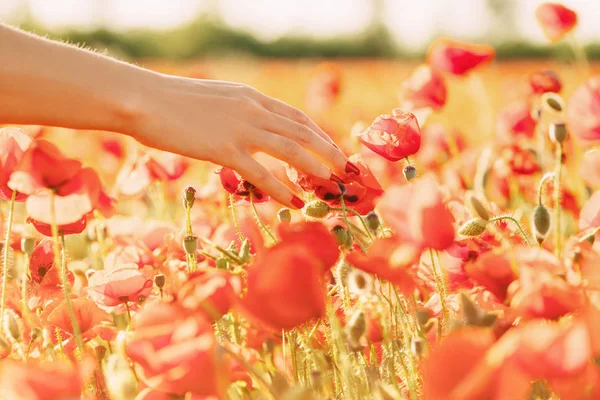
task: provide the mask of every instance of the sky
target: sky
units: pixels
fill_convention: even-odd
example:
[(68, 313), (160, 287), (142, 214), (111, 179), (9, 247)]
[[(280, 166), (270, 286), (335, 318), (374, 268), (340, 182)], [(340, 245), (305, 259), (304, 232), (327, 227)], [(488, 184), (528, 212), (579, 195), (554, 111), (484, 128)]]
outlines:
[[(92, 27), (103, 26), (115, 29), (125, 29), (141, 27), (168, 29), (188, 22), (200, 14), (216, 8), (225, 21), (232, 26), (248, 30), (260, 37), (269, 40), (288, 34), (301, 34), (328, 37), (356, 32), (368, 25), (371, 20), (373, 0), (0, 0), (0, 18), (17, 24), (24, 4), (28, 3), (30, 12), (38, 22), (51, 27)], [(407, 47), (419, 48), (428, 44), (432, 38), (440, 34), (466, 38), (479, 36), (488, 29), (493, 17), (485, 5), (485, 0), (380, 0), (385, 8), (385, 24), (398, 42)], [(583, 42), (600, 41), (600, 0), (563, 0), (564, 4), (576, 10), (580, 18), (577, 36)], [(516, 28), (519, 34), (535, 42), (543, 42), (543, 35), (534, 18), (535, 7), (544, 0), (504, 0), (516, 2), (517, 8)]]

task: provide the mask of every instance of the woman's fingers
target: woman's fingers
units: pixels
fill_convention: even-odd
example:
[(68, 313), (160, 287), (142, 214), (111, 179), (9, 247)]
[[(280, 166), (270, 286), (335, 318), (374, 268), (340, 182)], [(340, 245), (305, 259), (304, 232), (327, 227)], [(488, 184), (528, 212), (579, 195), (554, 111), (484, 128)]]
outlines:
[(290, 208), (299, 209), (304, 206), (304, 202), (298, 197), (288, 188), (273, 176), (268, 170), (249, 155), (250, 154), (242, 153), (233, 160), (231, 167), (240, 174), (243, 178), (280, 203)]
[[(275, 113), (271, 112), (264, 122), (264, 128), (268, 131), (276, 133), (281, 136), (292, 140), (301, 146), (309, 150), (333, 167), (337, 172), (345, 172), (346, 165), (348, 160), (341, 150), (330, 142), (326, 141), (323, 137), (307, 126)], [(284, 157), (283, 160), (288, 161)]]
[(252, 135), (253, 147), (285, 162), (303, 173), (325, 179), (340, 179), (331, 173), (330, 169), (324, 165), (296, 141), (267, 131), (259, 131)]

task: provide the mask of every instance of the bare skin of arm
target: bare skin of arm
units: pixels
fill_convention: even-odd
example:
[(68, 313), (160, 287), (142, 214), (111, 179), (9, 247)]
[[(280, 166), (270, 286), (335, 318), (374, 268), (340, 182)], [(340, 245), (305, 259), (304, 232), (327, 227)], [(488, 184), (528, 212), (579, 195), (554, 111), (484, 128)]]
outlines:
[(353, 165), (325, 133), (301, 111), (243, 84), (230, 82), (186, 78), (158, 73), (73, 46), (48, 40), (0, 23), (0, 124), (24, 124), (56, 126), (77, 129), (102, 130), (125, 134), (148, 146), (229, 167), (281, 203), (296, 209), (300, 204), (292, 192), (250, 155), (255, 152), (264, 152), (286, 162), (305, 173), (330, 180), (333, 171), (340, 174), (354, 171)]

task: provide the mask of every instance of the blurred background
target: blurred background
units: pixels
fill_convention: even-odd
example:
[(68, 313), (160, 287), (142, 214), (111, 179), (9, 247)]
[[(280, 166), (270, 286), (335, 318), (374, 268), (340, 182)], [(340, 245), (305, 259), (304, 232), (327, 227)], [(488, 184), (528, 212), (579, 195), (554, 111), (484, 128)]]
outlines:
[[(255, 1), (236, 0), (0, 0), (0, 19), (43, 34), (111, 51), (124, 57), (185, 59), (243, 53), (256, 56), (285, 58), (310, 57), (375, 57), (420, 58), (433, 38), (442, 35), (492, 44), (496, 47), (499, 58), (569, 57), (568, 45), (562, 43), (546, 46), (541, 31), (535, 20), (534, 11), (541, 0), (262, 0)], [(564, 4), (578, 11), (580, 17), (577, 38), (586, 45), (590, 59), (600, 57), (600, 10), (597, 0), (564, 0)]]

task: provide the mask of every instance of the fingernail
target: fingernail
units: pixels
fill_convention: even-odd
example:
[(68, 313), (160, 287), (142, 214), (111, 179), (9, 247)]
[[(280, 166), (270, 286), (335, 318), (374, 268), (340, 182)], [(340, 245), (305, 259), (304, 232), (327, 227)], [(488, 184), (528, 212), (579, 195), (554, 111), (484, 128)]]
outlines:
[(342, 179), (333, 173), (331, 173), (331, 175), (329, 179), (334, 182), (339, 183), (343, 183)]
[(291, 200), (292, 205), (298, 209), (299, 209), (303, 208), (305, 204), (303, 200), (298, 197), (294, 195)]
[(356, 165), (349, 161), (346, 163), (345, 172), (348, 173), (354, 174), (356, 175), (360, 175), (360, 170)]

